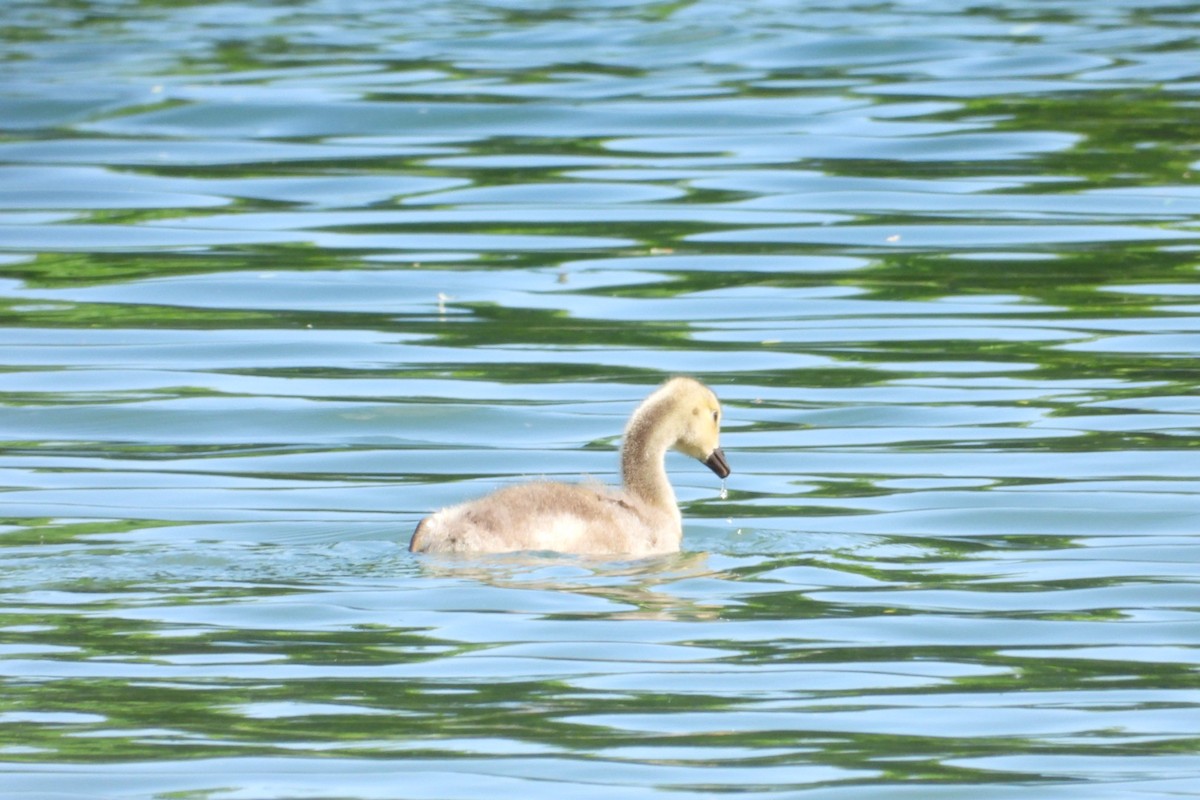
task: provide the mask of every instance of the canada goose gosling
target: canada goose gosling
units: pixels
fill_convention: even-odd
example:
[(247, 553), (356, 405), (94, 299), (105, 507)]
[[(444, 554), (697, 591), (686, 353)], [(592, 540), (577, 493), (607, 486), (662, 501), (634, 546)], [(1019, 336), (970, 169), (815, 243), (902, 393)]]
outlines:
[(621, 451), (622, 490), (618, 491), (594, 483), (574, 484), (540, 481), (505, 488), (475, 500), (443, 509), (420, 521), (412, 537), (410, 551), (429, 553), (495, 552), (538, 550), (585, 554), (641, 556), (679, 551), (682, 538), (681, 514), (665, 470), (665, 451), (673, 448), (701, 461), (722, 479), (731, 473), (719, 444), (720, 404), (712, 390), (692, 378), (676, 377), (664, 383), (638, 406), (627, 424)]

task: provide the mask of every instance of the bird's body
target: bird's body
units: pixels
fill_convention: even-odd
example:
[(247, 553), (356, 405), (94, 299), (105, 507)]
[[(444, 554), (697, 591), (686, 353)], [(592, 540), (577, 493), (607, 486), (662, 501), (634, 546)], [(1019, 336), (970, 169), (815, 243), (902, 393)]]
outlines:
[(591, 483), (575, 484), (540, 481), (508, 487), (478, 499), (443, 509), (420, 521), (409, 547), (414, 552), (500, 552), (542, 550), (587, 554), (644, 556), (679, 551), (682, 539), (681, 516), (663, 464), (667, 449), (675, 448), (702, 461), (723, 479), (730, 471), (718, 444), (720, 405), (712, 391), (692, 378), (675, 378), (662, 385), (635, 410), (626, 428), (621, 457), (623, 488), (618, 490)]

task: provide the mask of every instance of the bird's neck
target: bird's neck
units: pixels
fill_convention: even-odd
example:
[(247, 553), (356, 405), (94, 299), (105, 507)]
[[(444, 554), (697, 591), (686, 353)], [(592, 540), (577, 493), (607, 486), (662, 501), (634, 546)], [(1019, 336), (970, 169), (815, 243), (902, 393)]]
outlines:
[(625, 433), (621, 456), (622, 478), (625, 490), (653, 506), (667, 510), (677, 511), (676, 499), (665, 470), (665, 453), (678, 437), (675, 432), (662, 424), (667, 411), (666, 404), (660, 403), (643, 405), (633, 414)]

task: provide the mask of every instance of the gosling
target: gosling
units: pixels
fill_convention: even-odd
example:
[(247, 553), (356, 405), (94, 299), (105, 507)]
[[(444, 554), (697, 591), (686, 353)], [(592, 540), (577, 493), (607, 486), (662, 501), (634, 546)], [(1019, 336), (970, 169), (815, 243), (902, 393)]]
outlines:
[(718, 399), (710, 389), (692, 378), (678, 377), (667, 381), (637, 407), (625, 428), (621, 457), (622, 490), (618, 491), (596, 483), (573, 484), (539, 481), (509, 487), (472, 501), (442, 509), (420, 521), (412, 537), (409, 551), (425, 553), (488, 553), (522, 551), (554, 551), (573, 554), (644, 556), (678, 552), (682, 539), (682, 518), (664, 464), (666, 451), (672, 448), (700, 460), (722, 479), (731, 473), (718, 441), (721, 411)]

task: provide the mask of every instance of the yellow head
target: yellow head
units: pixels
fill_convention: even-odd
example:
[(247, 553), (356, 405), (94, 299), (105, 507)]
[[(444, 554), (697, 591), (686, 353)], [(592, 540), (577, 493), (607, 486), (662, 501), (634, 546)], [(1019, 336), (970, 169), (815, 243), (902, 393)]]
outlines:
[(730, 470), (719, 444), (721, 409), (719, 401), (713, 391), (694, 379), (680, 377), (671, 379), (660, 390), (671, 397), (677, 418), (682, 422), (681, 431), (674, 447), (681, 452), (701, 461), (721, 478), (728, 477)]

